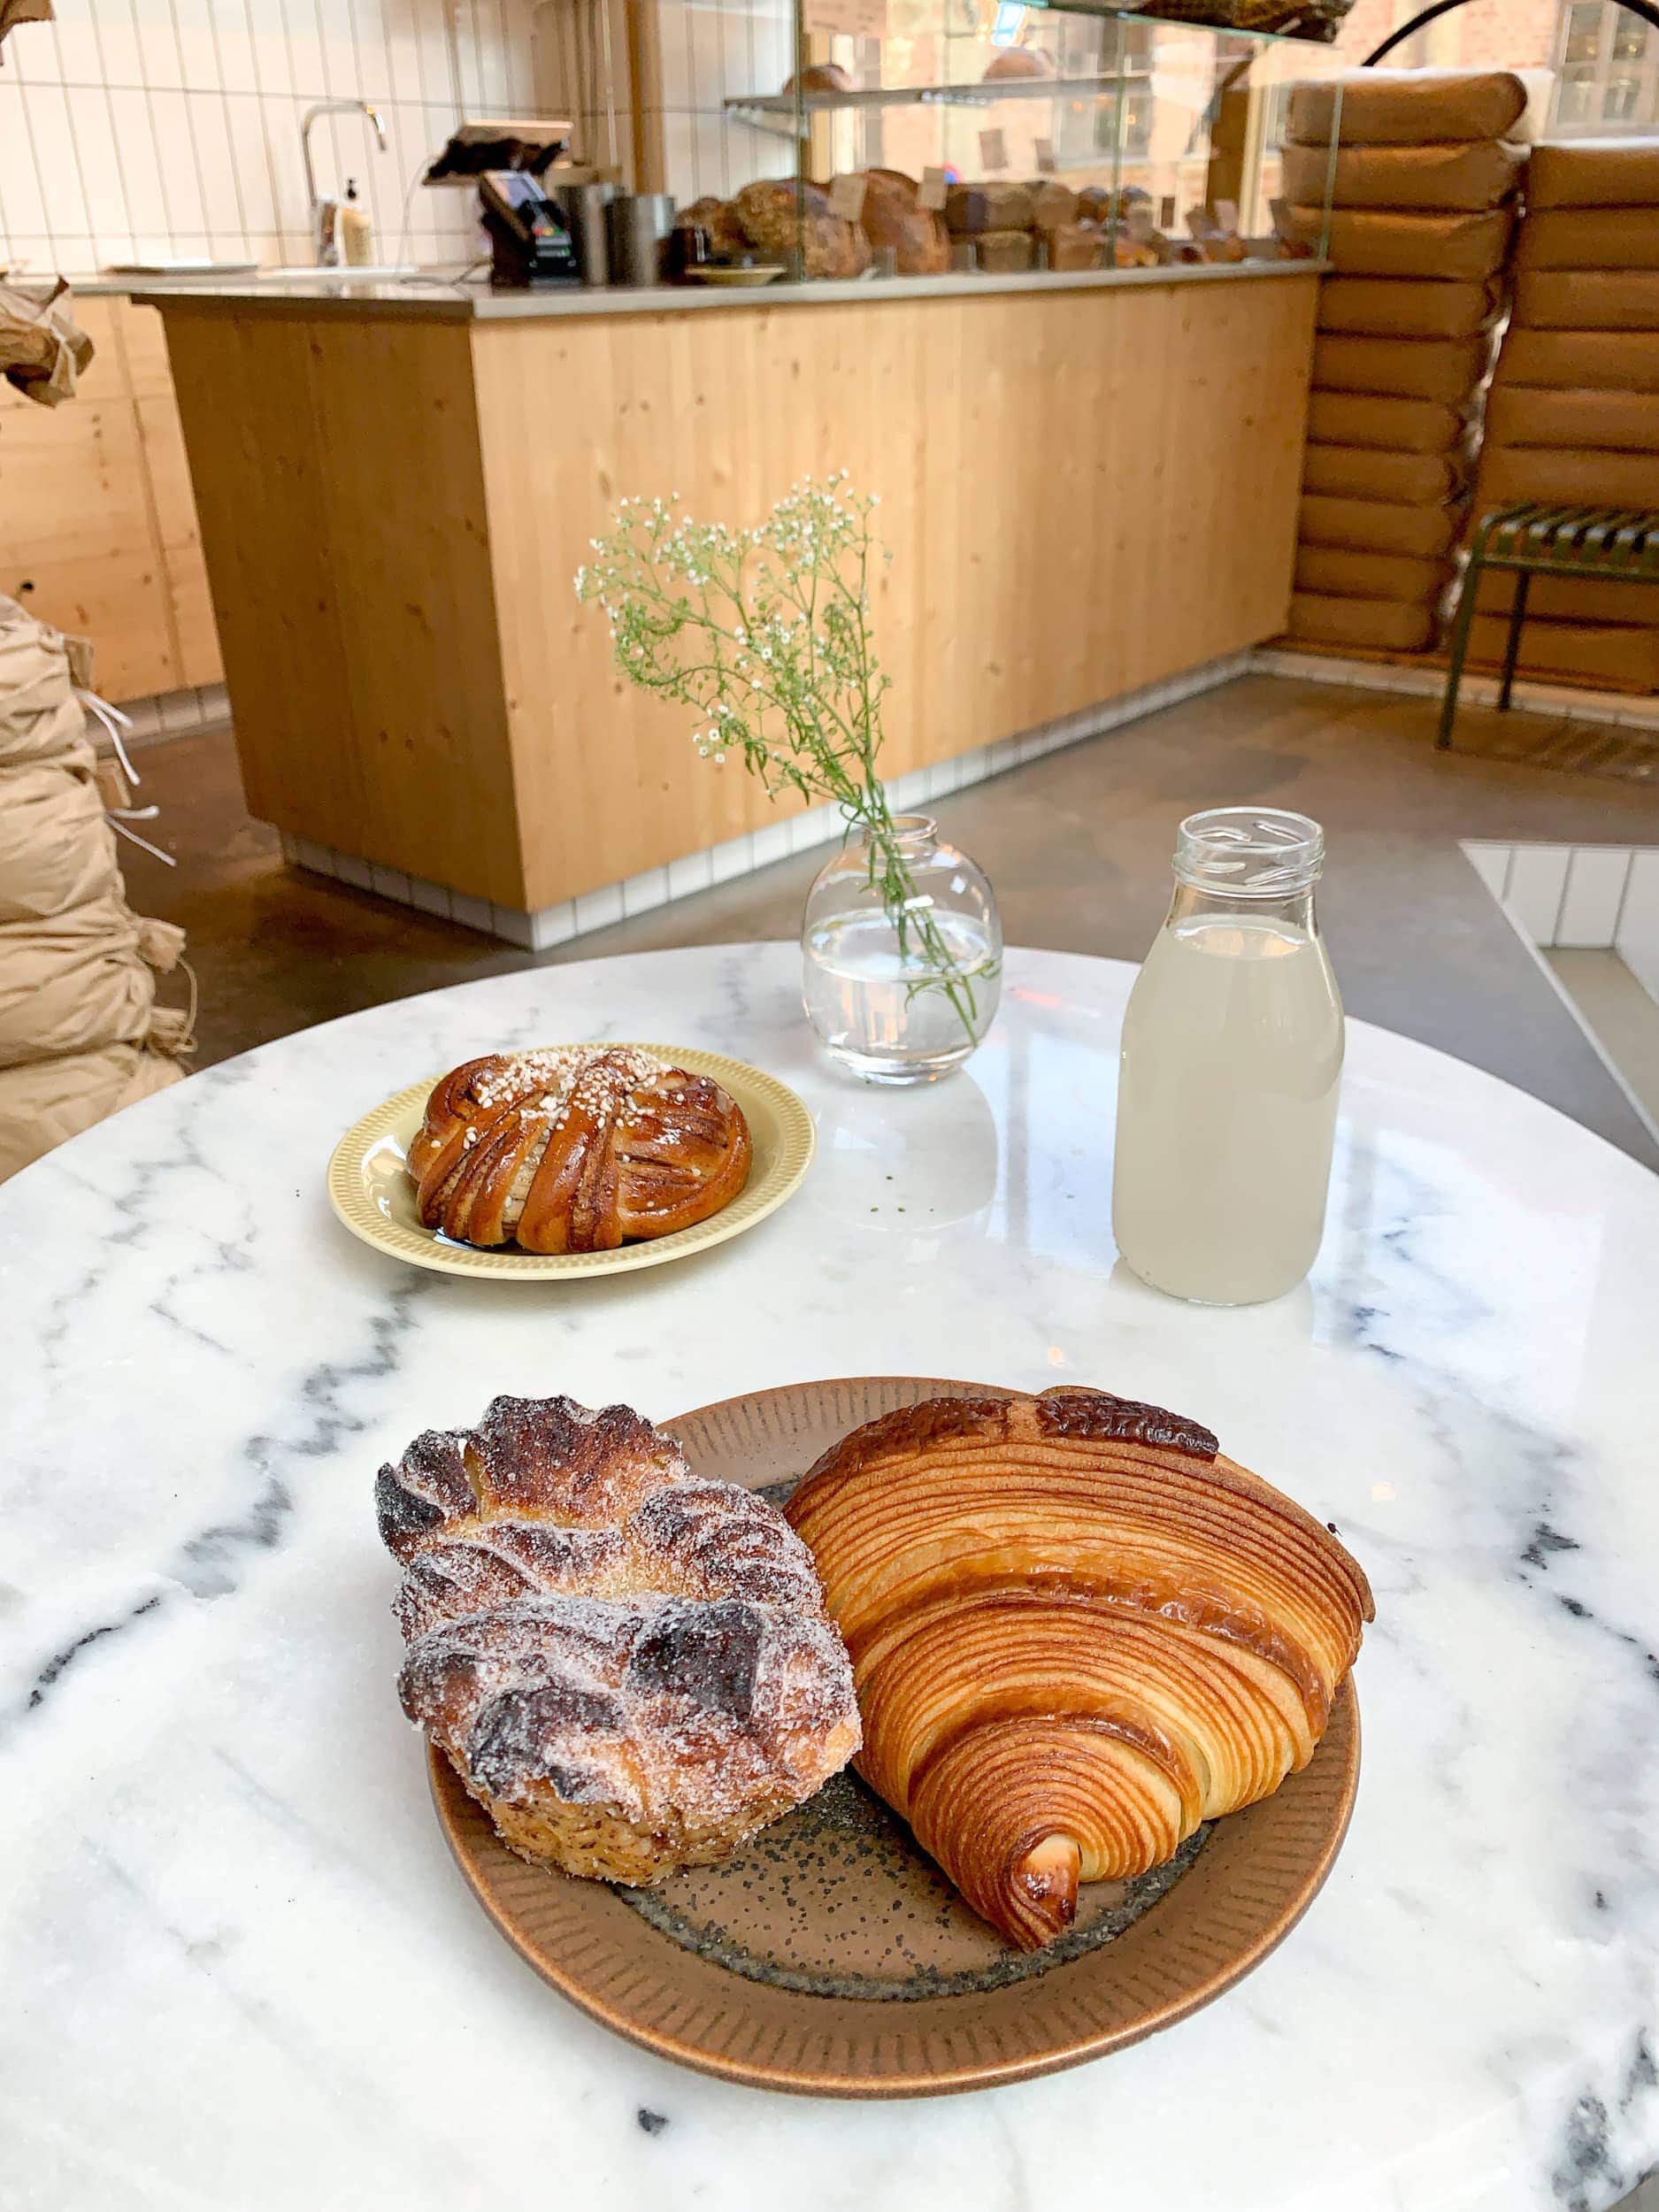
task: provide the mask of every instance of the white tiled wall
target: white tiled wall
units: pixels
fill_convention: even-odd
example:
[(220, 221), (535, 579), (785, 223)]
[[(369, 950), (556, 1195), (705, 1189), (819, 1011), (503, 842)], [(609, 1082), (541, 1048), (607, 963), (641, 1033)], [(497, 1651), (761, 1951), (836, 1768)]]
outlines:
[(1504, 843), (1471, 841), (1463, 849), (1494, 896), (1502, 902), (1519, 928), (1539, 948), (1613, 949), (1655, 997), (1659, 999), (1659, 849)]
[(24, 273), (88, 273), (112, 261), (165, 257), (251, 257), (267, 263), (311, 259), (298, 129), (305, 107), (325, 97), (367, 98), (381, 111), (390, 142), (382, 155), (365, 120), (345, 115), (320, 119), (312, 136), (319, 191), (336, 192), (353, 176), (375, 226), (376, 257), (433, 261), (471, 254), (475, 236), (472, 193), (410, 187), (460, 115), (534, 111), (531, 0), (57, 0), (57, 22), (23, 24), (5, 40), (0, 68), (0, 260)]
[[(1444, 693), (1448, 671), (1437, 662), (1417, 666), (1343, 658), (1340, 654), (1263, 646), (1256, 649), (1252, 664), (1256, 672), (1286, 675), (1298, 680), (1409, 695), (1439, 697)], [(1513, 703), (1517, 710), (1571, 715), (1576, 720), (1624, 725), (1644, 729), (1659, 728), (1659, 695), (1613, 693), (1519, 680), (1513, 686)], [(1500, 688), (1498, 678), (1471, 672), (1463, 676), (1459, 694), (1462, 704), (1493, 705)]]
[[(333, 193), (354, 176), (374, 222), (377, 257), (431, 262), (469, 256), (476, 242), (471, 192), (411, 189), (413, 179), (462, 114), (535, 113), (545, 104), (549, 64), (548, 12), (568, 0), (58, 0), (56, 23), (21, 25), (6, 41), (0, 66), (0, 259), (19, 273), (88, 273), (113, 262), (157, 257), (251, 257), (266, 264), (311, 259), (298, 130), (305, 107), (324, 97), (365, 98), (380, 109), (391, 143), (382, 156), (365, 122), (345, 116), (320, 120), (313, 135), (319, 189)], [(660, 0), (661, 118), (669, 188), (682, 204), (704, 194), (728, 195), (753, 178), (791, 172), (791, 143), (725, 119), (726, 97), (781, 89), (792, 69), (793, 14), (788, 0)]]
[(726, 197), (754, 179), (793, 173), (794, 142), (725, 119), (724, 104), (728, 97), (780, 92), (793, 69), (793, 11), (787, 0), (660, 0), (657, 17), (666, 187), (682, 204), (708, 193)]

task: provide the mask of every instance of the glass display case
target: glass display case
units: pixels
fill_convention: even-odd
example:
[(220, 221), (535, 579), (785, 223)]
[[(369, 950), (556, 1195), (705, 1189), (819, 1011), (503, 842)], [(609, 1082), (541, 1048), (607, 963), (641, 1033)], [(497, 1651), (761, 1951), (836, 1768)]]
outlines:
[[(1076, 0), (1037, 7), (1012, 0), (796, 0), (792, 20), (768, 49), (780, 81), (732, 87), (733, 54), (724, 55), (718, 161), (711, 159), (708, 110), (698, 116), (698, 191), (688, 199), (678, 177), (678, 264), (690, 280), (729, 283), (1039, 273), (1317, 257), (1323, 247), (1325, 208), (1286, 220), (1279, 195), (1279, 150), (1288, 86), (1340, 69), (1330, 50), (1309, 42), (1135, 15)], [(750, 30), (748, 50), (757, 58), (768, 44)], [(721, 189), (703, 180), (718, 166)]]

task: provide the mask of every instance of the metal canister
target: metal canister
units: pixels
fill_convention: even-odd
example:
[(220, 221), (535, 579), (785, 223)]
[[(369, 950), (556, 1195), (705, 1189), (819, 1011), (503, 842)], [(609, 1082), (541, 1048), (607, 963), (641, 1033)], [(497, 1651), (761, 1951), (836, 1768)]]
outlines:
[(617, 196), (606, 208), (611, 280), (629, 287), (651, 287), (664, 281), (665, 252), (676, 204), (671, 194)]
[(618, 191), (612, 182), (557, 186), (550, 194), (571, 231), (584, 285), (598, 288), (608, 284), (611, 275), (607, 224), (607, 208)]

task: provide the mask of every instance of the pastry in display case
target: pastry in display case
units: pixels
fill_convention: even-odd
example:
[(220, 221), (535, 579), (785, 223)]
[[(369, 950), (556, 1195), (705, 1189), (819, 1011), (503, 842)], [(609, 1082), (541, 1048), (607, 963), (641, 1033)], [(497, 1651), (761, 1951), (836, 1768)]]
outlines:
[[(725, 42), (718, 110), (698, 109), (686, 148), (697, 193), (684, 195), (676, 223), (694, 238), (681, 259), (689, 274), (749, 268), (795, 281), (1053, 275), (1302, 257), (1320, 242), (1278, 236), (1283, 121), (1288, 85), (1337, 67), (1309, 41), (1114, 12), (1064, 0), (1037, 10), (1011, 0), (795, 0), (787, 24), (772, 21), (773, 82), (730, 90), (742, 40)], [(758, 64), (767, 46), (749, 18), (746, 51)]]

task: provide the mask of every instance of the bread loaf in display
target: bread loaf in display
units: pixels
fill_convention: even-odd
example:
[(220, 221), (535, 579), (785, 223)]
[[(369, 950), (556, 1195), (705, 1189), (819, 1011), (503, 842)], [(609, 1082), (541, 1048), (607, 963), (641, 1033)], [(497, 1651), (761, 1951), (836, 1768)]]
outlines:
[(709, 235), (713, 253), (718, 257), (741, 253), (750, 250), (749, 240), (737, 218), (732, 204), (707, 195), (680, 209), (674, 217), (675, 228), (700, 228)]
[(818, 185), (781, 180), (758, 180), (742, 188), (733, 204), (736, 220), (749, 243), (769, 257), (787, 264), (799, 243), (803, 255), (805, 275), (814, 279), (849, 279), (862, 274), (870, 265), (870, 245), (862, 228), (832, 213), (827, 194)]
[(1032, 199), (1031, 227), (1045, 232), (1075, 224), (1079, 219), (1079, 196), (1069, 188), (1048, 180), (1041, 180), (1026, 186)]
[(1048, 229), (1042, 234), (1046, 243), (1049, 269), (1058, 273), (1090, 270), (1104, 265), (1107, 234), (1092, 224), (1072, 223)]
[(793, 74), (787, 80), (782, 88), (784, 95), (794, 94), (798, 89), (804, 94), (835, 94), (856, 90), (854, 80), (840, 65), (831, 62), (812, 64), (796, 76)]
[(1030, 227), (1035, 212), (1032, 188), (1025, 184), (978, 182), (953, 184), (949, 189), (945, 211), (948, 228), (956, 235), (975, 235), (987, 233), (1024, 231)]
[(998, 230), (978, 233), (972, 239), (979, 271), (988, 273), (1025, 273), (1036, 266), (1036, 238), (1029, 230)]
[(941, 274), (950, 268), (950, 240), (944, 221), (937, 212), (919, 206), (918, 182), (902, 173), (878, 167), (864, 173), (866, 188), (860, 225), (872, 249), (891, 250), (896, 273), (902, 275)]
[(1035, 47), (1009, 47), (995, 52), (986, 67), (982, 81), (986, 82), (1026, 81), (1053, 78), (1056, 73), (1054, 58), (1044, 50)]

